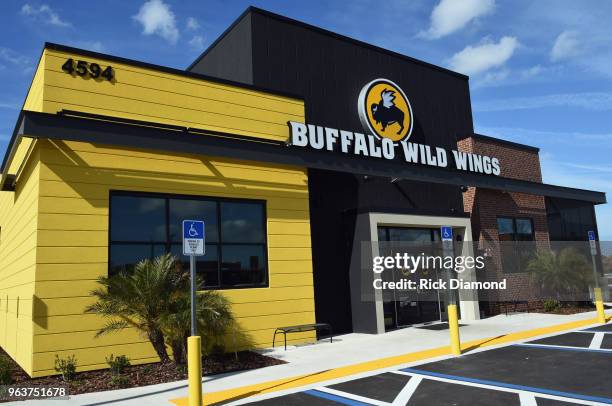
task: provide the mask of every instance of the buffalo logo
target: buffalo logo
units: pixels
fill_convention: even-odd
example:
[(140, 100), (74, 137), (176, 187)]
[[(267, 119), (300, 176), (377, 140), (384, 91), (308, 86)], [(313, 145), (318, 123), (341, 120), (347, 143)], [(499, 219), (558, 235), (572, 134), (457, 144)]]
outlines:
[(400, 87), (391, 81), (386, 79), (377, 79), (370, 82), (363, 87), (360, 93), (358, 101), (358, 109), (360, 119), (364, 128), (380, 138), (387, 138), (393, 141), (400, 141), (409, 138), (412, 130), (413, 119), (411, 106), (406, 96)]

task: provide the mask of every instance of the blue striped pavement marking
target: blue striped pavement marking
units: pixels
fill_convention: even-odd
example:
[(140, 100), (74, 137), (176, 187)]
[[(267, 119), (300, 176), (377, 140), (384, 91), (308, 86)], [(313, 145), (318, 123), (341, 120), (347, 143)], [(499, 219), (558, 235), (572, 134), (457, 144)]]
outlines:
[(402, 369), (405, 372), (448, 379), (465, 382), (495, 386), (517, 390), (526, 391), (551, 395), (573, 399), (592, 401), (608, 404), (612, 404), (612, 399), (608, 398), (578, 394), (576, 393), (564, 392), (542, 388), (512, 384), (496, 381), (484, 380), (459, 376), (439, 373), (410, 368)]
[(314, 389), (312, 390), (307, 390), (302, 393), (321, 398), (338, 402), (345, 405), (352, 406), (371, 406), (371, 404), (358, 401), (351, 399), (345, 398), (340, 396), (319, 391)]

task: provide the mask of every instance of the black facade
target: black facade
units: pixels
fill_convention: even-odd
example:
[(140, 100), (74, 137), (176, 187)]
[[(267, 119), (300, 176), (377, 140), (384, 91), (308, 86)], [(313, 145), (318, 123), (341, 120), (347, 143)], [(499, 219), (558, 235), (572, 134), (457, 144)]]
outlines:
[[(474, 135), (468, 77), (433, 65), (263, 10), (251, 7), (187, 69), (191, 72), (218, 77), (276, 91), (300, 95), (305, 101), (305, 116), (308, 123), (360, 132), (363, 128), (358, 116), (357, 102), (362, 86), (377, 78), (386, 78), (398, 84), (405, 92), (412, 107), (414, 122), (410, 141), (452, 150), (457, 148), (457, 141)], [(459, 175), (470, 185), (470, 173), (459, 174), (449, 171), (448, 184), (387, 177), (366, 176), (358, 173), (337, 172), (309, 167), (309, 183), (316, 314), (317, 322), (330, 322), (338, 332), (352, 332), (350, 287), (348, 275), (355, 236), (357, 215), (368, 212), (417, 214), (456, 217), (465, 217), (461, 187), (449, 179)], [(576, 210), (580, 211), (580, 228), (595, 229), (593, 202), (582, 202), (579, 210), (563, 199), (548, 199), (551, 239), (569, 239), (576, 235), (587, 235), (573, 225)], [(503, 190), (516, 180), (498, 178), (493, 181)], [(560, 189), (554, 186), (539, 184), (543, 192), (549, 188)]]
[[(258, 9), (251, 8), (188, 69), (194, 72), (215, 76), (276, 90), (302, 95), (305, 101), (307, 121), (321, 125), (358, 131), (362, 128), (357, 112), (357, 99), (362, 86), (378, 77), (389, 78), (405, 90), (411, 102), (415, 121), (410, 141), (454, 149), (458, 138), (473, 133), (468, 77), (438, 67)], [(313, 239), (313, 257), (317, 318), (320, 322), (331, 322), (339, 332), (351, 331), (349, 284), (347, 276), (356, 213), (365, 211), (436, 214), (450, 216), (463, 214), (461, 190), (458, 186), (400, 180), (391, 182), (392, 178), (376, 178), (314, 170), (309, 170), (309, 181), (311, 200), (311, 224)], [(236, 71), (236, 64), (245, 69), (252, 68), (251, 74)], [(333, 286), (333, 295), (326, 291)], [(252, 56), (252, 66), (246, 60)]]

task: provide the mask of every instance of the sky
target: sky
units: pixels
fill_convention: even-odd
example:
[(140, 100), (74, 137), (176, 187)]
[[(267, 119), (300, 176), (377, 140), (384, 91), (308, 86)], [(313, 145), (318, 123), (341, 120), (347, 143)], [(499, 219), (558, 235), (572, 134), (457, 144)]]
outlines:
[[(612, 12), (612, 1), (520, 0), (386, 0), (307, 1), (171, 0), (108, 0), (84, 3), (60, 0), (2, 0), (0, 7), (0, 154), (4, 153), (45, 41), (64, 44), (181, 69), (185, 68), (250, 5), (256, 6), (469, 75), (475, 132), (539, 147), (544, 183), (604, 191), (612, 199), (612, 27), (608, 20)], [(601, 240), (612, 240), (612, 205), (599, 205), (596, 209)]]

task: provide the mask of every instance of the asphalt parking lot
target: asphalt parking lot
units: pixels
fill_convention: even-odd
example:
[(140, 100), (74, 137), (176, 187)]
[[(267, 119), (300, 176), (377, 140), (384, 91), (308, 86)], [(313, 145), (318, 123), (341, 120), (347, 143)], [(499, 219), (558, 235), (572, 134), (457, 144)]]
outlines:
[(446, 359), (379, 374), (318, 387), (290, 394), (248, 403), (254, 405), (268, 406), (389, 405), (431, 406), (442, 405), (486, 405), (559, 406), (576, 404), (587, 405), (599, 405), (612, 404), (612, 322), (605, 325), (582, 330), (569, 332), (494, 349), (465, 354), (460, 357)]

